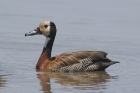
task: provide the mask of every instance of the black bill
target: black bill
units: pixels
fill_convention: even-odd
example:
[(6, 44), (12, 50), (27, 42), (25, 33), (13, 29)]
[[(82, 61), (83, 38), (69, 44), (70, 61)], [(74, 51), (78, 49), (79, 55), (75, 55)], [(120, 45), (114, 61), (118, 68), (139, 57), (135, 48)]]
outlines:
[(39, 28), (38, 26), (36, 29), (30, 32), (25, 34), (25, 36), (30, 36), (42, 34), (42, 33)]

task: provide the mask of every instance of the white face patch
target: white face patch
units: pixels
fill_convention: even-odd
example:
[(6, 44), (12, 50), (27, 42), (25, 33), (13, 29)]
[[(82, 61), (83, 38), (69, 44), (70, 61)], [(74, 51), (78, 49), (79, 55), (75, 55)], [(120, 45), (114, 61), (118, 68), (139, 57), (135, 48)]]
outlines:
[(49, 25), (50, 25), (50, 21), (44, 21), (44, 24)]
[(51, 38), (46, 37), (46, 38), (44, 45), (45, 49), (48, 42), (50, 39)]
[[(50, 27), (51, 29), (50, 25), (50, 21), (46, 21), (41, 23), (40, 23), (39, 27), (43, 35), (47, 37), (48, 36), (50, 35)], [(44, 27), (45, 26), (47, 27)]]
[(50, 25), (47, 25), (49, 26), (45, 29), (44, 34), (45, 36), (49, 36), (50, 32)]

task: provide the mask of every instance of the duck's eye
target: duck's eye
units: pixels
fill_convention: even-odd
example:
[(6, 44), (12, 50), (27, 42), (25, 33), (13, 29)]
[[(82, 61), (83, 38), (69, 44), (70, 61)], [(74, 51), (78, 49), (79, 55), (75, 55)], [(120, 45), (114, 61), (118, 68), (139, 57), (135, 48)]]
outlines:
[(44, 25), (45, 28), (49, 27), (47, 26), (49, 25)]

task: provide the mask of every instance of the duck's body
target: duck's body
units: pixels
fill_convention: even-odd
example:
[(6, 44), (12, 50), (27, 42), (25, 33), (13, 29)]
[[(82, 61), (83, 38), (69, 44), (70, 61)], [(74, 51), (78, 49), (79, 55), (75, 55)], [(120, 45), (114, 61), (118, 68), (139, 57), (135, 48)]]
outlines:
[(25, 34), (25, 36), (29, 36), (38, 34), (42, 34), (47, 37), (46, 38), (45, 44), (41, 55), (36, 66), (36, 69), (43, 71), (51, 71), (68, 72), (72, 72), (89, 71), (93, 71), (104, 70), (111, 65), (119, 62), (112, 61), (105, 56), (108, 54), (102, 51), (85, 51), (71, 52), (63, 53), (54, 57), (51, 57), (51, 52), (52, 48), (56, 33), (56, 27), (54, 23), (50, 21), (46, 21), (41, 23), (40, 22), (39, 27), (38, 27), (33, 31)]

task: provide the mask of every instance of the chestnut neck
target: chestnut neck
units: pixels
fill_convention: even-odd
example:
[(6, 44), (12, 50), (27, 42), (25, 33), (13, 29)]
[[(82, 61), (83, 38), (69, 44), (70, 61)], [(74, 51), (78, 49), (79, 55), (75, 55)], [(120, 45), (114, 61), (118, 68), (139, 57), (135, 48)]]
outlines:
[(43, 50), (37, 63), (36, 68), (36, 69), (40, 70), (44, 70), (42, 71), (46, 70), (48, 65), (51, 61), (51, 53), (52, 49), (56, 34), (57, 30), (55, 24), (52, 22), (50, 22), (50, 32), (48, 36), (47, 35), (46, 39)]
[(46, 36), (46, 40), (44, 46), (44, 47), (41, 54), (37, 64), (36, 67), (36, 69), (40, 70), (44, 70), (46, 66), (47, 64), (48, 66), (48, 64), (51, 60), (51, 53), (53, 45), (53, 43), (55, 39), (55, 37), (53, 38), (47, 38)]

